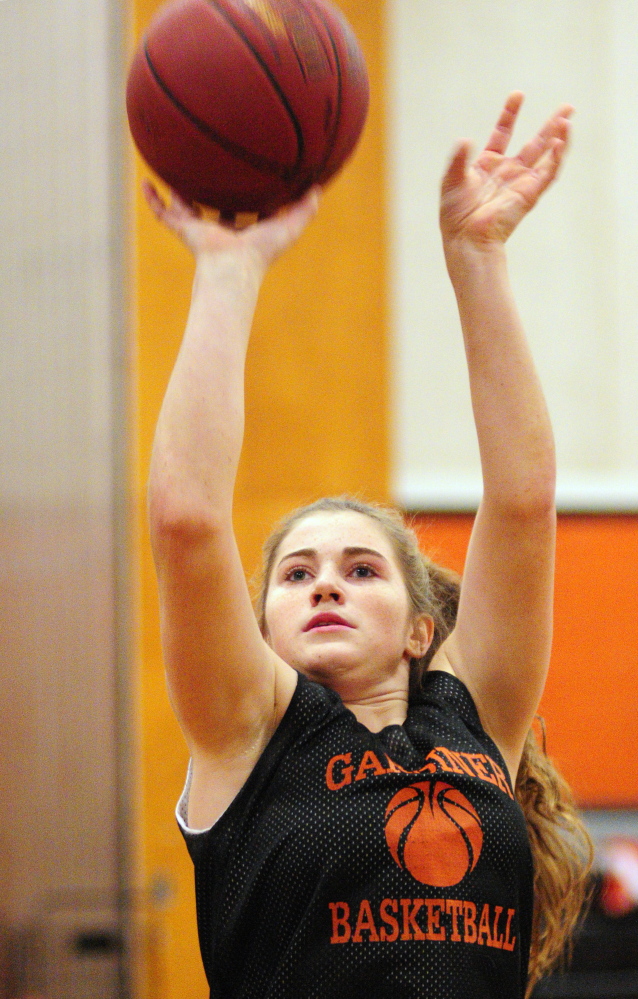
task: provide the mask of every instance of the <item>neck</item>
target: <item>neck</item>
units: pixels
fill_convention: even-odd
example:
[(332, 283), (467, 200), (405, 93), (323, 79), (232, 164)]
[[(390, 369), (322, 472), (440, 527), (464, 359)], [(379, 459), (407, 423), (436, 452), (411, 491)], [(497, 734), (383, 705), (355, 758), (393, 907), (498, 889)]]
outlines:
[(305, 666), (302, 670), (309, 678), (331, 689), (340, 696), (345, 707), (352, 711), (358, 721), (366, 726), (370, 731), (377, 732), (388, 725), (403, 724), (407, 717), (409, 684), (409, 664), (404, 658), (394, 670), (383, 675), (383, 671), (364, 667), (360, 669), (350, 667), (342, 670), (336, 669), (332, 663), (329, 667), (315, 665), (311, 667)]
[(344, 705), (351, 710), (359, 722), (363, 724), (372, 732), (377, 732), (389, 725), (402, 725), (406, 720), (408, 708), (409, 674), (409, 664), (403, 660), (394, 673), (382, 679), (375, 677), (373, 681), (368, 676), (366, 681), (357, 683), (354, 676), (342, 677), (341, 689), (336, 690), (341, 695)]
[(407, 717), (408, 701), (407, 690), (383, 693), (349, 701), (344, 700), (344, 705), (352, 711), (358, 722), (364, 725), (372, 732), (377, 732), (389, 725), (402, 725)]

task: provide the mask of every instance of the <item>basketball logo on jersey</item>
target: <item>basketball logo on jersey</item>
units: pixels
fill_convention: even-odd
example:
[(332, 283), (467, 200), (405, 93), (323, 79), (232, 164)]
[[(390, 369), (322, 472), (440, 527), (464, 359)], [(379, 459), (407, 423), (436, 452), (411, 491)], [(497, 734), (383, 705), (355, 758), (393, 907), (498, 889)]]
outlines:
[(476, 867), (483, 844), (483, 830), (481, 821), (473, 805), (459, 790), (440, 780), (418, 781), (398, 791), (388, 804), (385, 814), (385, 836), (391, 855), (399, 867), (408, 872), (419, 882), (438, 887), (448, 887), (457, 884)]

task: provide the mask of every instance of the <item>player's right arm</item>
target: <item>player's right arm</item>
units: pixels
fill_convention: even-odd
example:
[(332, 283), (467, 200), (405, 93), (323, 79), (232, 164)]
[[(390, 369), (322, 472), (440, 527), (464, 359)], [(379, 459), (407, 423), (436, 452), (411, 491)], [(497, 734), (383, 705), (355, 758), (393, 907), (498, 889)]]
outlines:
[(232, 527), (232, 498), (242, 442), (244, 418), (244, 363), (259, 286), (270, 263), (294, 242), (316, 210), (316, 196), (312, 194), (283, 215), (237, 233), (201, 219), (176, 197), (166, 206), (149, 184), (144, 189), (153, 212), (194, 252), (196, 267), (192, 299), (185, 333), (165, 395), (156, 430), (149, 479), (149, 523), (159, 588), (162, 644), (170, 697), (194, 761), (188, 822), (197, 828), (210, 825), (240, 789), (289, 703), (295, 688), (296, 674), (266, 644), (256, 622)]

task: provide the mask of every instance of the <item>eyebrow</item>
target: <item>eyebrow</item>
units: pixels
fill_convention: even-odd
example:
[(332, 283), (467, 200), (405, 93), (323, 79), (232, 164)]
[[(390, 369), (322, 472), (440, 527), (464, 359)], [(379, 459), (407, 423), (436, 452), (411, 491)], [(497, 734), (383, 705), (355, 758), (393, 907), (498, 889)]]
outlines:
[[(380, 559), (385, 562), (389, 561), (379, 552), (370, 548), (358, 546), (350, 546), (343, 549), (343, 554), (350, 557), (354, 556), (365, 555), (373, 556)], [(288, 553), (281, 558), (279, 564), (291, 558), (300, 557), (313, 558), (318, 555), (317, 550), (310, 548), (304, 548)]]

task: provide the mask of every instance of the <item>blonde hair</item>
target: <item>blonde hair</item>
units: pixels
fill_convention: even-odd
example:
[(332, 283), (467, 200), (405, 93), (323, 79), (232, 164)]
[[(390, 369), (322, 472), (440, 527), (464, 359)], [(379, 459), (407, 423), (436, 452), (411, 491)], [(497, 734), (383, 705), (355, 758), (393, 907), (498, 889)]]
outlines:
[[(525, 816), (534, 866), (534, 906), (527, 992), (528, 997), (539, 979), (566, 959), (570, 952), (572, 935), (585, 910), (589, 895), (589, 874), (593, 857), (592, 842), (576, 809), (570, 788), (530, 730), (527, 737), (516, 781), (515, 794)], [(417, 693), (434, 654), (454, 628), (459, 600), (461, 580), (457, 574), (438, 565), (421, 552), (416, 536), (398, 511), (349, 497), (327, 497), (295, 510), (277, 525), (265, 543), (256, 610), (261, 629), (265, 634), (265, 608), (269, 582), (276, 556), (282, 542), (295, 525), (312, 514), (350, 511), (362, 514), (378, 524), (391, 543), (399, 564), (414, 614), (429, 614), (434, 622), (433, 640), (425, 655), (410, 662), (410, 694)]]

